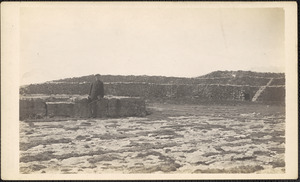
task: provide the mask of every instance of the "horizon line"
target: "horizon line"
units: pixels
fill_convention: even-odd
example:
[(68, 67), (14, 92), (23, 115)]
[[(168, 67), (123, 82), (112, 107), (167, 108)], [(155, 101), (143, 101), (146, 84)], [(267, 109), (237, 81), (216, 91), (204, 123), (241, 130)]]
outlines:
[[(175, 78), (198, 79), (200, 78), (198, 77), (204, 77), (202, 76), (208, 75), (215, 72), (245, 72), (262, 73), (280, 74), (286, 74), (283, 72), (263, 72), (259, 71), (243, 70), (235, 70), (237, 71), (231, 70), (216, 70), (218, 71), (213, 71), (203, 75), (191, 77), (181, 76), (174, 76), (156, 75), (132, 75), (126, 74), (128, 75), (122, 74), (100, 74), (100, 76), (134, 76), (138, 77), (140, 76), (157, 77)], [(45, 81), (30, 83), (24, 84), (19, 86), (22, 86), (20, 87), (26, 86), (32, 84), (39, 84), (53, 82), (61, 80), (70, 79), (78, 78), (83, 77), (92, 76), (100, 73), (96, 73), (92, 74), (79, 76), (69, 77), (58, 79)], [(221, 77), (216, 77), (219, 78)], [(262, 76), (261, 78), (263, 78)]]

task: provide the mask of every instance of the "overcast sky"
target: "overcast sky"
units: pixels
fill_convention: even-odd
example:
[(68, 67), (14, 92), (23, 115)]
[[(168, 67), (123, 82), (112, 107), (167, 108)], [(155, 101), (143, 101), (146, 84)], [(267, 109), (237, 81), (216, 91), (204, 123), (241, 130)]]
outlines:
[(226, 9), (222, 8), (157, 8), (153, 7), (127, 8), (116, 7), (104, 8), (98, 7), (91, 8), (72, 8), (68, 7), (62, 8), (21, 8), (20, 15), (20, 77), (21, 85), (25, 84), (42, 82), (57, 79), (87, 75), (98, 73), (116, 75), (155, 75), (193, 77), (200, 76), (216, 70), (246, 70), (266, 72), (284, 72), (284, 11), (279, 8)]

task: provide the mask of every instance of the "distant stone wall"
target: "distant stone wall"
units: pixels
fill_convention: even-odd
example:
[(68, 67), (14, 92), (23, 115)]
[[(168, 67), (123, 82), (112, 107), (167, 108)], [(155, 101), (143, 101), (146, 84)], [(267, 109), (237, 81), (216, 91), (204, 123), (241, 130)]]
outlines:
[(270, 79), (269, 78), (251, 77), (224, 77), (222, 78), (204, 78), (198, 79), (198, 84), (219, 84), (228, 85), (226, 84), (233, 85), (241, 85), (258, 86), (262, 86), (267, 84)]
[(285, 100), (285, 87), (283, 86), (268, 86), (270, 87), (266, 87), (266, 89), (262, 92), (260, 96), (257, 100), (260, 101), (275, 101), (284, 102)]
[(23, 94), (48, 94), (46, 95), (55, 94), (76, 94), (81, 95), (88, 94), (90, 86), (90, 83), (44, 83), (42, 84), (33, 84), (20, 88), (20, 93)]
[(274, 78), (270, 85), (271, 86), (284, 86), (285, 84), (285, 78)]
[[(260, 86), (239, 85), (221, 84), (162, 84), (140, 83), (115, 83), (104, 83), (105, 95), (123, 96), (134, 97), (140, 97), (149, 99), (156, 98), (169, 98), (190, 97), (194, 97), (211, 100), (243, 100), (243, 93), (248, 95), (250, 101), (255, 94), (259, 90)], [(30, 94), (75, 94), (84, 95), (89, 93), (90, 83), (46, 83), (42, 84), (30, 85), (24, 88), (19, 89), (21, 93)], [(284, 86), (280, 86), (281, 89), (276, 88), (279, 86), (269, 86), (266, 92), (270, 94), (268, 95), (264, 94), (260, 100), (265, 101), (280, 101), (284, 100), (285, 96), (286, 95), (281, 93), (286, 91)], [(267, 82), (269, 80), (265, 80), (264, 83)], [(275, 92), (278, 90), (280, 94)]]
[[(20, 97), (20, 103), (19, 107), (20, 111), (20, 120), (32, 118), (39, 119), (37, 118), (52, 117), (66, 117), (85, 118), (90, 117), (91, 113), (90, 110), (90, 106), (87, 97), (70, 97), (67, 99), (66, 97), (60, 98), (55, 97), (51, 96), (45, 97), (36, 98), (24, 97)], [(111, 97), (107, 98), (104, 98), (96, 102), (98, 111), (96, 116), (100, 118), (107, 117), (118, 117), (141, 116), (146, 116), (146, 109), (145, 102), (142, 98), (119, 97)]]
[[(266, 73), (246, 71), (215, 71), (208, 74), (201, 76), (192, 78), (182, 77), (170, 77), (162, 76), (132, 75), (102, 75), (102, 73), (100, 77), (102, 81), (106, 83), (115, 82), (126, 82), (143, 83), (166, 84), (180, 84), (178, 85), (185, 84), (228, 84), (239, 85), (262, 86), (267, 83), (269, 79), (274, 78), (284, 79), (285, 75), (284, 73)], [(74, 82), (78, 83), (87, 82), (92, 82), (96, 79), (94, 75), (88, 75), (86, 76), (68, 78), (57, 80), (53, 80), (53, 82)]]

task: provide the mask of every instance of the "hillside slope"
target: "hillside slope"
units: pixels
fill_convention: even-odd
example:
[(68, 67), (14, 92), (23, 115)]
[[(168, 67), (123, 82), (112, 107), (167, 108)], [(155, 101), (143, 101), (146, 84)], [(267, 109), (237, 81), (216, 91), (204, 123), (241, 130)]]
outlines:
[(215, 71), (208, 74), (201, 76), (197, 77), (195, 77), (200, 79), (207, 78), (212, 78), (229, 77), (252, 77), (269, 78), (284, 78), (284, 73), (279, 73), (261, 72), (243, 71)]
[[(264, 101), (277, 101), (284, 102), (285, 98), (285, 79), (283, 73), (261, 73), (246, 71), (217, 71), (200, 77), (194, 78), (169, 77), (159, 76), (134, 76), (106, 75), (102, 75), (101, 78), (105, 86), (105, 94), (108, 95), (120, 96), (139, 97), (150, 99), (187, 99), (216, 101), (217, 100), (241, 100)], [(40, 84), (33, 84), (20, 88), (20, 94), (78, 94), (83, 95), (88, 94), (90, 83), (94, 81), (94, 76), (89, 74), (88, 76), (69, 78), (57, 80)]]
[[(101, 75), (101, 80), (108, 83), (113, 82), (150, 83), (163, 84), (222, 84), (239, 85), (262, 86), (267, 84), (272, 77), (273, 79), (273, 85), (285, 85), (284, 73), (265, 73), (261, 72), (241, 71), (216, 71), (211, 73), (201, 76), (193, 78), (179, 77), (154, 76), (150, 76), (142, 75), (138, 76), (130, 75), (122, 76), (124, 75)], [(68, 78), (58, 80), (54, 80), (50, 82), (59, 83), (63, 82), (64, 83), (82, 83), (89, 82), (89, 83), (94, 81), (94, 75), (87, 75), (87, 76)]]

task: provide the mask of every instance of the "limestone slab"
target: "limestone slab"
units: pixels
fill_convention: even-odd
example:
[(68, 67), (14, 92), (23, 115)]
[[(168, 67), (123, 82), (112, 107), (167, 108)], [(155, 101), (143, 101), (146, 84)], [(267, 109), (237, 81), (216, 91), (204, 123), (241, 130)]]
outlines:
[(72, 117), (74, 114), (74, 103), (72, 102), (46, 102), (47, 110), (47, 115), (50, 117), (61, 116), (68, 117)]
[(46, 105), (42, 100), (36, 99), (35, 100), (31, 99), (29, 100), (20, 100), (19, 103), (19, 111), (20, 116), (19, 116), (21, 120), (27, 118), (38, 118), (46, 116)]

